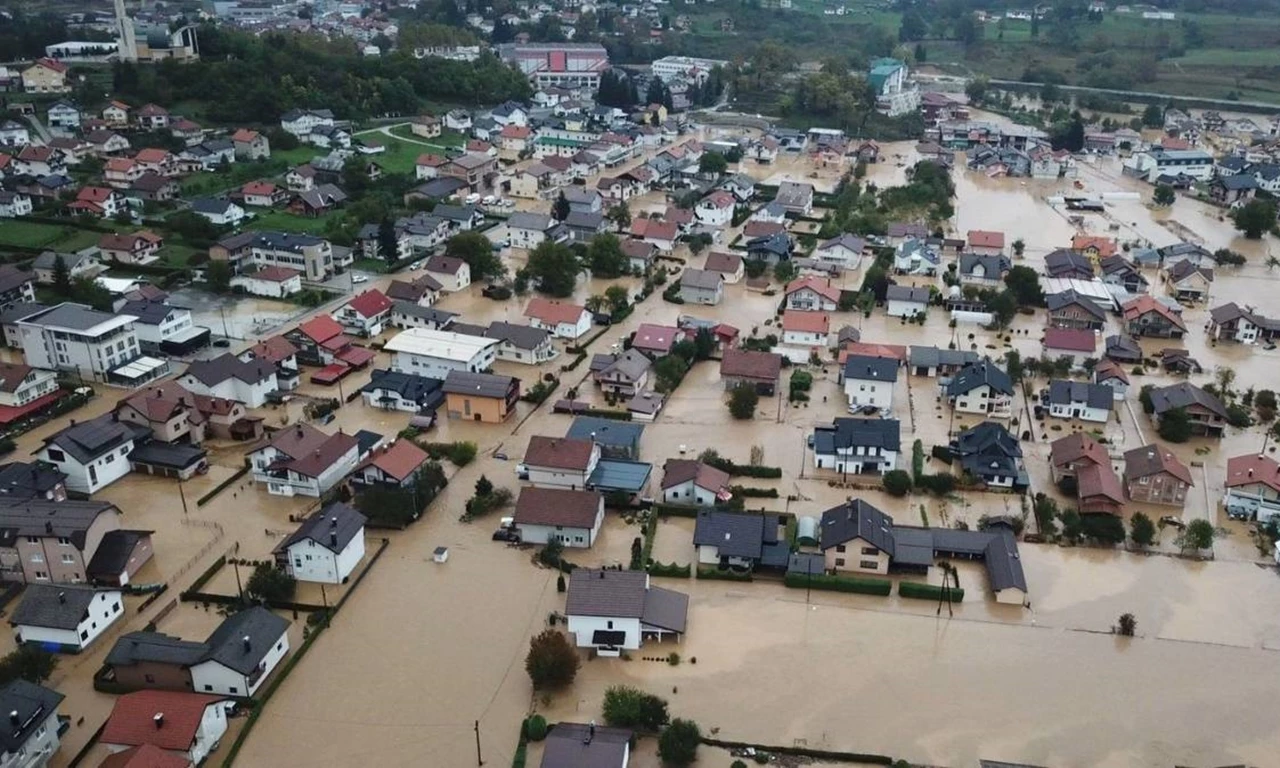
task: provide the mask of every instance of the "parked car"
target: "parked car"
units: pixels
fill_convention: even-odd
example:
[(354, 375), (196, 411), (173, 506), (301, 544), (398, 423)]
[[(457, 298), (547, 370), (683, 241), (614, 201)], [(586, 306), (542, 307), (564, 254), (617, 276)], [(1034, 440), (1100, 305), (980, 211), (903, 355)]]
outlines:
[(1186, 527), (1186, 524), (1178, 517), (1170, 515), (1160, 517), (1159, 521), (1160, 525), (1168, 525), (1183, 531)]
[(365, 283), (369, 281), (368, 277), (364, 275), (353, 275), (350, 281), (354, 284), (358, 284)]
[(481, 200), (481, 196), (477, 193), (472, 193), (467, 195), (464, 202), (468, 205), (474, 205)]

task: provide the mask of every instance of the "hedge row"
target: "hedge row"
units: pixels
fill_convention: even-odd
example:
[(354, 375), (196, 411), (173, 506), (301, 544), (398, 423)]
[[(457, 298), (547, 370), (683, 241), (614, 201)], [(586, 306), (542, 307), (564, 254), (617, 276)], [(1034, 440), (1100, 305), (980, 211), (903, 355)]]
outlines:
[(579, 352), (573, 361), (560, 367), (561, 372), (570, 372), (577, 368), (587, 357), (587, 352)]
[(954, 587), (945, 593), (941, 587), (917, 582), (901, 581), (899, 585), (898, 593), (902, 598), (924, 599), (936, 601), (944, 599), (944, 595), (949, 594), (949, 601), (954, 603), (964, 601), (964, 588)]
[(613, 420), (624, 421), (632, 421), (632, 414), (628, 411), (622, 411), (611, 409), (584, 408), (586, 409), (575, 409), (572, 415), (579, 416), (589, 416)]
[(199, 592), (203, 586), (215, 576), (221, 568), (225, 565), (227, 560), (225, 556), (220, 556), (217, 560), (196, 579), (188, 590), (182, 593), (182, 595)]
[(753, 575), (749, 572), (742, 573), (711, 567), (704, 568), (700, 567), (697, 572), (699, 580), (720, 580), (740, 582), (748, 582), (753, 581)]
[(649, 574), (653, 576), (677, 578), (690, 578), (692, 571), (691, 565), (680, 565), (675, 563), (667, 564), (656, 561), (651, 561), (646, 569)]
[(727, 750), (752, 748), (758, 753), (767, 753), (818, 758), (822, 759), (878, 765), (892, 765), (894, 761), (892, 757), (870, 753), (861, 753), (814, 749), (806, 747), (788, 746), (774, 746), (733, 741), (726, 741), (702, 736), (701, 743)]
[(238, 470), (231, 476), (197, 499), (197, 507), (201, 507), (216, 496), (223, 490), (233, 484), (250, 471), (250, 467), (246, 466)]
[(753, 465), (741, 465), (720, 456), (703, 461), (709, 465), (715, 467), (733, 476), (741, 476), (757, 478), (768, 478), (775, 479), (782, 477), (782, 470), (778, 467), (773, 467)]
[(696, 518), (700, 510), (698, 507), (668, 504), (660, 504), (656, 503), (650, 508), (662, 516), (671, 517)]
[(769, 488), (770, 489), (755, 487), (734, 485), (730, 489), (733, 495), (748, 498), (778, 498), (779, 496), (777, 489)]
[(882, 579), (836, 576), (823, 574), (809, 576), (797, 573), (788, 573), (784, 579), (785, 586), (792, 588), (809, 588), (823, 590), (884, 596), (890, 595), (893, 582)]

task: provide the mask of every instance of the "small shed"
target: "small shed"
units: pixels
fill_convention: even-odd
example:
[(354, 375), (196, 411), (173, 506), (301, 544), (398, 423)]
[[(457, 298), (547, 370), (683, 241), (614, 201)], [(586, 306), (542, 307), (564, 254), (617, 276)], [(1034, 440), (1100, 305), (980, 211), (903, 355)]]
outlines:
[(820, 533), (819, 526), (819, 521), (816, 517), (808, 516), (797, 516), (797, 543), (801, 546), (818, 546)]
[(448, 561), (449, 551), (448, 547), (442, 546), (434, 548), (433, 557), (433, 562), (442, 564)]

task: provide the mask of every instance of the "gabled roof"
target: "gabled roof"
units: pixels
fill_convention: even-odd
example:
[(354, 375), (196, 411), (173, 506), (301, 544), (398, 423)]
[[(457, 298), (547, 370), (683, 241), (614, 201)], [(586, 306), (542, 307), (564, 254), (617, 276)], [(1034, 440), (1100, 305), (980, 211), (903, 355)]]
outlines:
[(660, 486), (665, 490), (692, 481), (696, 487), (718, 494), (727, 489), (730, 481), (730, 474), (697, 460), (677, 459), (669, 459), (664, 465), (664, 475)]
[(1190, 470), (1171, 451), (1155, 443), (1125, 451), (1124, 458), (1125, 465), (1124, 478), (1130, 480), (1165, 473), (1169, 473), (1189, 486), (1195, 486)]
[(65, 697), (56, 691), (18, 678), (0, 688), (0, 708), (11, 715), (16, 713), (18, 725), (0, 729), (0, 750), (7, 755), (15, 755), (27, 742), (35, 730), (41, 727), (56, 710)]
[(594, 442), (588, 439), (559, 438), (533, 435), (530, 439), (523, 462), (530, 466), (581, 471), (585, 471), (589, 468), (595, 447)]
[(1105, 447), (1084, 432), (1076, 432), (1070, 435), (1057, 439), (1050, 444), (1050, 460), (1053, 466), (1060, 467), (1084, 460), (1094, 464), (1109, 465), (1109, 457)]
[(701, 510), (697, 515), (693, 540), (694, 546), (714, 546), (721, 557), (742, 557), (760, 560), (764, 554), (766, 545), (777, 545), (778, 518), (776, 514), (727, 512), (716, 510)]
[(192, 362), (186, 373), (210, 388), (233, 378), (249, 384), (257, 384), (266, 381), (277, 374), (274, 365), (267, 361), (259, 360), (242, 361), (228, 352), (209, 360), (200, 360)]
[(1169, 410), (1197, 405), (1201, 406), (1223, 419), (1227, 418), (1227, 411), (1220, 399), (1197, 386), (1184, 381), (1170, 386), (1154, 388), (1150, 391), (1150, 395), (1155, 414), (1160, 415)]
[(298, 329), (301, 333), (316, 343), (322, 343), (343, 333), (342, 327), (330, 316), (324, 314), (320, 314), (307, 321), (299, 324)]
[(1091, 331), (1082, 329), (1060, 328), (1050, 328), (1045, 331), (1043, 346), (1048, 349), (1065, 350), (1079, 352), (1093, 352), (1096, 347), (1095, 334)]
[(874, 380), (891, 382), (896, 382), (898, 373), (899, 363), (897, 359), (854, 354), (847, 357), (844, 364), (844, 379), (863, 380)]
[[(177, 752), (186, 752), (191, 749), (201, 725), (206, 708), (225, 700), (223, 696), (185, 692), (154, 690), (143, 690), (119, 696), (99, 738), (103, 744), (133, 746), (151, 744), (162, 749)], [(163, 716), (162, 726), (157, 724), (157, 716)]]
[(876, 448), (883, 451), (896, 452), (901, 448), (900, 422), (895, 419), (870, 419), (843, 417), (835, 418), (831, 426), (819, 426), (815, 428), (813, 449), (816, 454), (832, 454), (842, 449), (859, 448)]
[(749, 378), (764, 381), (777, 381), (781, 368), (781, 357), (775, 353), (735, 349), (726, 349), (723, 354), (720, 367), (721, 378)]
[(392, 305), (391, 300), (379, 290), (371, 289), (363, 292), (349, 301), (346, 305), (365, 318), (374, 318), (382, 314), (390, 312)]
[(898, 285), (889, 285), (886, 290), (886, 301), (902, 301), (927, 304), (931, 297), (931, 293), (927, 287), (921, 286), (916, 286)]
[(550, 325), (568, 324), (575, 325), (580, 321), (583, 314), (587, 311), (583, 306), (555, 300), (536, 297), (531, 299), (524, 312), (524, 316), (536, 319)]
[(504, 398), (509, 390), (514, 377), (455, 370), (450, 370), (444, 381), (443, 390), (450, 394), (465, 394), (475, 397)]
[(649, 575), (643, 571), (598, 570), (579, 568), (571, 574), (567, 591), (565, 614), (571, 616), (593, 616), (619, 618), (638, 618), (642, 623), (672, 632), (684, 632), (687, 619), (688, 595), (649, 585)]
[(1087, 407), (1111, 410), (1114, 403), (1114, 395), (1112, 389), (1103, 385), (1086, 382), (1058, 379), (1050, 380), (1048, 395), (1049, 403), (1055, 405), (1065, 405), (1073, 403), (1085, 403)]
[(209, 649), (204, 660), (215, 661), (241, 674), (250, 674), (258, 667), (288, 629), (289, 621), (260, 606), (254, 606), (226, 618), (205, 642)]
[(823, 312), (812, 312), (793, 310), (789, 310), (783, 313), (781, 326), (784, 331), (793, 331), (805, 333), (827, 334), (829, 330), (829, 316)]
[(627, 729), (584, 724), (560, 722), (554, 725), (548, 734), (544, 743), (541, 768), (624, 768), (630, 753), (629, 746), (633, 733)]
[[(1122, 305), (1122, 313), (1125, 320), (1130, 321), (1135, 320), (1149, 313), (1154, 312), (1179, 329), (1186, 331), (1186, 325), (1180, 316), (1163, 303), (1149, 295), (1144, 294)], [(1179, 262), (1179, 264), (1185, 264), (1190, 262)]]
[(1068, 289), (1057, 293), (1050, 294), (1045, 297), (1048, 310), (1054, 312), (1070, 306), (1077, 306), (1096, 318), (1105, 321), (1105, 312), (1090, 298), (1072, 289)]
[(808, 289), (833, 302), (838, 302), (842, 292), (837, 288), (824, 281), (814, 277), (804, 277), (793, 281), (787, 286), (784, 295), (788, 296), (801, 290)]
[(969, 247), (997, 248), (1003, 248), (1005, 244), (1005, 236), (1004, 232), (980, 230), (969, 230), (967, 236)]
[(1007, 373), (988, 359), (965, 365), (952, 379), (947, 388), (947, 394), (953, 397), (965, 394), (983, 385), (989, 386), (993, 392), (1012, 395), (1013, 391), (1012, 381)]
[[(335, 553), (341, 553), (353, 539), (363, 534), (367, 519), (363, 514), (351, 507), (340, 502), (332, 502), (312, 514), (289, 536), (277, 545), (273, 551), (284, 552), (297, 543), (309, 540)], [(399, 440), (395, 445), (412, 444), (406, 440)], [(427, 454), (417, 449), (425, 459)]]
[(1202, 266), (1188, 259), (1177, 262), (1168, 269), (1168, 276), (1174, 283), (1181, 282), (1198, 273), (1203, 276), (1206, 281), (1212, 283), (1214, 280), (1214, 270), (1208, 267)]
[(95, 597), (101, 592), (107, 591), (84, 586), (43, 584), (35, 583), (28, 585), (19, 604), (10, 617), (10, 625), (69, 630), (76, 630), (80, 623), (89, 619), (88, 609)]
[(854, 539), (861, 539), (892, 557), (895, 550), (895, 543), (892, 531), (893, 519), (869, 503), (860, 499), (855, 499), (825, 511), (821, 514), (820, 531), (820, 549), (826, 550)]
[(521, 489), (513, 514), (514, 520), (517, 524), (565, 527), (584, 529), (594, 529), (597, 516), (602, 508), (602, 496), (598, 492), (530, 487), (526, 486)]
[(1253, 453), (1234, 457), (1228, 458), (1225, 486), (1229, 488), (1260, 484), (1264, 485), (1274, 491), (1280, 492), (1280, 463), (1267, 456)]

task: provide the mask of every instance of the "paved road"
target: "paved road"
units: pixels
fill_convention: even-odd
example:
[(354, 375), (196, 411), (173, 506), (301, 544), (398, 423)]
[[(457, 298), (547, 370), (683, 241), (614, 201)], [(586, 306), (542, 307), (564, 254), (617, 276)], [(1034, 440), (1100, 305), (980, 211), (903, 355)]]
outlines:
[(27, 115), (26, 119), (37, 133), (43, 142), (47, 144), (51, 139), (51, 135), (47, 128), (37, 116), (33, 115)]

